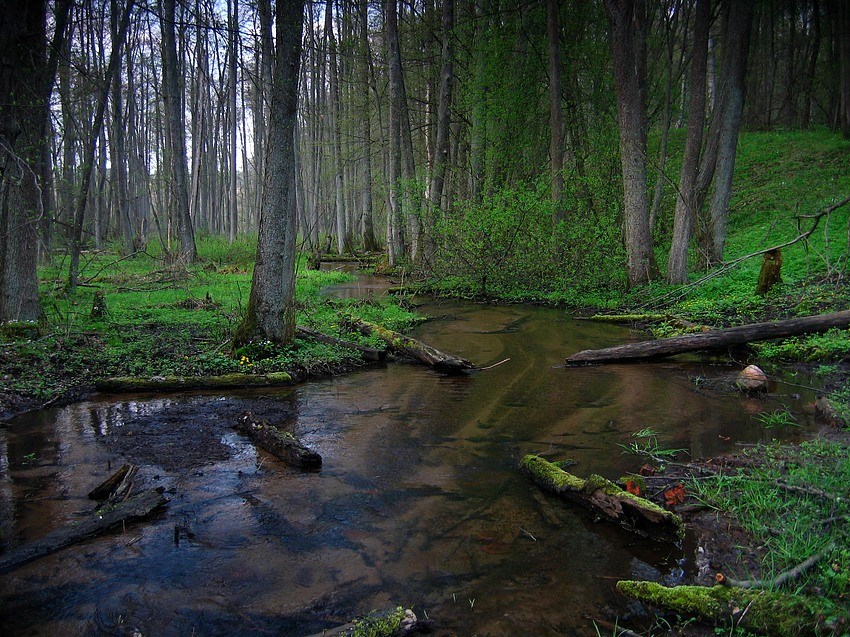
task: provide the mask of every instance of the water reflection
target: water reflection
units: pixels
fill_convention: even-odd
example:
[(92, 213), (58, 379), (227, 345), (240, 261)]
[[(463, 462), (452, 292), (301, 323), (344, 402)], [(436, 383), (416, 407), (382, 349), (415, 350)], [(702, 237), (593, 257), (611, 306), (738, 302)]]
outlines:
[[(26, 541), (62, 524), (89, 506), (83, 495), (123, 461), (141, 462), (140, 481), (170, 489), (174, 499), (160, 519), (73, 547), (0, 579), (0, 621), (12, 631), (64, 635), (113, 633), (137, 629), (144, 634), (310, 634), (371, 609), (400, 603), (413, 605), (439, 621), (438, 634), (533, 635), (596, 634), (587, 618), (604, 606), (619, 603), (611, 589), (617, 577), (650, 577), (673, 582), (691, 563), (685, 550), (646, 542), (545, 495), (515, 472), (518, 459), (529, 451), (576, 462), (576, 473), (598, 472), (613, 478), (643, 462), (621, 451), (638, 429), (653, 427), (662, 443), (705, 457), (730, 450), (732, 442), (764, 440), (779, 433), (754, 423), (743, 398), (696, 386), (691, 378), (722, 380), (734, 373), (733, 367), (680, 363), (563, 369), (563, 357), (573, 351), (629, 340), (629, 330), (567, 320), (562, 312), (548, 309), (445, 303), (425, 307), (431, 315), (452, 317), (419, 326), (420, 338), (486, 366), (510, 357), (510, 362), (468, 377), (445, 377), (415, 365), (394, 364), (295, 388), (211, 396), (198, 395), (99, 400), (19, 418), (0, 434), (8, 457), (0, 491), (14, 506), (13, 543)], [(228, 425), (245, 409), (290, 428), (324, 457), (321, 473), (302, 474), (285, 467), (234, 433)], [(29, 452), (40, 458), (36, 468), (20, 464)], [(783, 396), (784, 404), (801, 411), (801, 399)]]

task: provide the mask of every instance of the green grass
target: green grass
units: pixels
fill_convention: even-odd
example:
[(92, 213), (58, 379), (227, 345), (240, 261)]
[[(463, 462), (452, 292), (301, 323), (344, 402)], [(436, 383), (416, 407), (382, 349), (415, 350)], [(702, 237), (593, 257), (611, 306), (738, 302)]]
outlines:
[[(215, 375), (232, 372), (258, 373), (297, 370), (319, 373), (360, 363), (352, 351), (300, 339), (285, 347), (267, 347), (244, 359), (230, 351), (230, 337), (238, 324), (248, 300), (256, 239), (242, 238), (231, 244), (222, 239), (207, 237), (198, 241), (199, 260), (190, 267), (174, 266), (154, 250), (123, 259), (110, 250), (86, 253), (82, 262), (79, 287), (73, 295), (66, 293), (67, 261), (58, 259), (40, 272), (42, 298), (47, 316), (40, 338), (0, 341), (0, 377), (5, 391), (43, 402), (100, 378), (115, 376)], [(343, 272), (306, 270), (303, 258), (299, 263), (296, 291), (297, 322), (324, 332), (343, 336), (348, 340), (369, 342), (355, 334), (340, 334), (339, 315), (352, 314), (402, 330), (413, 324), (418, 318), (389, 301), (369, 302), (323, 299), (320, 289), (352, 278)], [(101, 319), (90, 318), (95, 292), (103, 292), (108, 313)], [(4, 397), (0, 391), (0, 412)]]
[[(710, 507), (732, 512), (744, 528), (754, 536), (757, 543), (767, 549), (763, 579), (769, 579), (801, 563), (834, 542), (836, 547), (797, 583), (798, 590), (808, 589), (841, 604), (850, 602), (850, 502), (847, 496), (850, 479), (850, 449), (842, 444), (820, 440), (812, 440), (793, 447), (773, 445), (757, 448), (753, 453), (763, 460), (756, 468), (742, 470), (736, 475), (719, 475), (690, 481), (689, 491)], [(748, 573), (726, 574), (744, 580)]]

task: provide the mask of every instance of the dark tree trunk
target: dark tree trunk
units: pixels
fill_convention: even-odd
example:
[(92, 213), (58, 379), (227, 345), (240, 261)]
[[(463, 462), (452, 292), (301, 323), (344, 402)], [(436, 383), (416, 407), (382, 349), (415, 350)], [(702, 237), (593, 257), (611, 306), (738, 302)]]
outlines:
[(164, 99), (168, 129), (167, 142), (173, 192), (178, 233), (181, 245), (181, 258), (184, 262), (191, 263), (197, 258), (197, 253), (192, 222), (189, 213), (189, 198), (187, 158), (182, 100), (183, 93), (180, 81), (175, 30), (176, 14), (175, 0), (162, 0), (162, 13), (161, 20), (163, 55), (163, 77)]
[(4, 2), (0, 8), (0, 180), (0, 302), (0, 321), (34, 321), (42, 319), (43, 311), (38, 295), (37, 265), (39, 228), (43, 213), (40, 186), (42, 156), (47, 118), (47, 101), (43, 87), (45, 83), (47, 4), (45, 0), (22, 3)]
[(565, 220), (565, 212), (562, 199), (564, 180), (563, 170), (564, 164), (563, 150), (564, 132), (562, 106), (562, 88), (559, 47), (558, 0), (547, 0), (547, 34), (549, 71), (550, 133), (551, 196), (554, 203), (554, 222)]
[(707, 61), (711, 0), (697, 0), (691, 62), (690, 99), (688, 109), (688, 128), (678, 196), (676, 203), (673, 232), (667, 267), (667, 279), (670, 284), (681, 284), (688, 281), (688, 253), (697, 215), (695, 190), (705, 123)]
[(234, 335), (234, 345), (240, 345), (255, 339), (267, 339), (277, 343), (287, 343), (293, 338), (295, 310), (293, 300), (295, 284), (296, 236), (296, 185), (295, 142), (304, 4), (303, 0), (276, 0), (276, 61), (274, 66), (266, 160), (257, 254), (250, 295), (245, 317)]
[(646, 186), (646, 151), (647, 147), (646, 84), (645, 6), (643, 0), (605, 0), (604, 4), (611, 26), (611, 32), (620, 141), (620, 148), (624, 195), (624, 239), (627, 256), (627, 273), (629, 286), (644, 285), (657, 275), (657, 267), (652, 247)]

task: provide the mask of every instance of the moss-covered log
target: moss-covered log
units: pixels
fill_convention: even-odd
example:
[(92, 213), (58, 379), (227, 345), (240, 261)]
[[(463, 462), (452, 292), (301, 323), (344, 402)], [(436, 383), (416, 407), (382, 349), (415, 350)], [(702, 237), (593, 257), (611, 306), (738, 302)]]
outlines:
[(415, 614), (411, 610), (399, 607), (389, 610), (373, 611), (367, 615), (348, 624), (325, 630), (309, 637), (403, 637), (412, 633), (418, 629), (420, 624)]
[(648, 500), (625, 491), (612, 482), (598, 475), (591, 475), (585, 480), (565, 471), (555, 464), (535, 455), (526, 455), (520, 462), (520, 472), (531, 479), (541, 487), (562, 497), (592, 510), (630, 530), (644, 535), (666, 540), (680, 540), (684, 535), (684, 527), (680, 517)]
[(287, 372), (277, 372), (266, 374), (252, 374), (234, 373), (217, 376), (194, 376), (190, 377), (176, 376), (130, 377), (118, 377), (103, 379), (96, 383), (96, 389), (101, 392), (114, 393), (149, 392), (167, 392), (187, 390), (214, 389), (234, 389), (255, 387), (280, 386), (295, 384), (303, 380), (298, 374)]
[(317, 470), (321, 468), (322, 460), (321, 455), (305, 446), (292, 434), (281, 430), (265, 421), (256, 420), (251, 413), (246, 413), (241, 416), (235, 426), (237, 432), (249, 438), (257, 445), (292, 466), (305, 470)]
[(28, 563), (53, 553), (83, 540), (103, 533), (127, 522), (145, 518), (167, 504), (169, 500), (159, 491), (152, 489), (136, 495), (120, 503), (101, 508), (85, 517), (75, 521), (67, 526), (53, 531), (31, 543), (11, 551), (0, 558), (0, 573), (8, 572)]
[(738, 626), (769, 636), (786, 637), (845, 634), (850, 627), (850, 613), (821, 598), (793, 595), (771, 591), (718, 586), (710, 587), (690, 586), (666, 587), (654, 582), (625, 580), (617, 583), (616, 588), (622, 594), (648, 605), (665, 609), (684, 617), (697, 617), (723, 627)]
[(845, 329), (850, 327), (850, 310), (827, 314), (795, 318), (779, 321), (758, 323), (699, 333), (627, 344), (594, 350), (585, 350), (569, 356), (566, 360), (567, 364), (605, 363), (637, 361), (675, 355), (690, 352), (723, 348), (746, 343), (827, 331), (833, 328)]
[(468, 360), (443, 352), (416, 339), (404, 335), (376, 324), (350, 316), (347, 320), (348, 325), (366, 335), (372, 335), (387, 343), (389, 349), (396, 353), (410, 357), (436, 369), (451, 373), (463, 373), (475, 369), (475, 365)]
[(300, 336), (342, 348), (354, 350), (358, 352), (363, 360), (371, 362), (380, 362), (385, 360), (387, 355), (386, 350), (380, 350), (352, 342), (343, 340), (299, 325), (296, 329), (296, 333)]

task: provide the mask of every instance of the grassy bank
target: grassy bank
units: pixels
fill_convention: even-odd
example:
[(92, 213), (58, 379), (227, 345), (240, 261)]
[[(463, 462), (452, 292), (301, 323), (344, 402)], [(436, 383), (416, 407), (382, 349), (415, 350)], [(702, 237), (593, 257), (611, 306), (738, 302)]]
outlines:
[[(240, 319), (250, 291), (255, 242), (244, 238), (230, 244), (220, 239), (207, 238), (199, 241), (199, 261), (190, 267), (174, 266), (154, 249), (124, 259), (111, 250), (85, 253), (80, 279), (83, 284), (73, 296), (64, 291), (68, 265), (61, 258), (40, 271), (42, 297), (47, 317), (41, 326), (8, 326), (0, 343), (0, 413), (31, 407), (86, 390), (99, 379), (116, 376), (209, 376), (238, 372), (256, 374), (290, 371), (316, 375), (361, 364), (357, 355), (349, 350), (297, 338), (291, 346), (284, 348), (261, 345), (237, 352), (230, 350), (230, 336)], [(417, 319), (395, 304), (326, 299), (320, 295), (320, 288), (350, 279), (344, 272), (309, 270), (300, 262), (296, 293), (297, 323), (330, 334), (339, 334), (338, 315), (347, 313), (403, 330)], [(91, 314), (97, 293), (103, 295), (105, 310), (102, 317)], [(356, 335), (345, 334), (347, 340), (358, 340)]]

